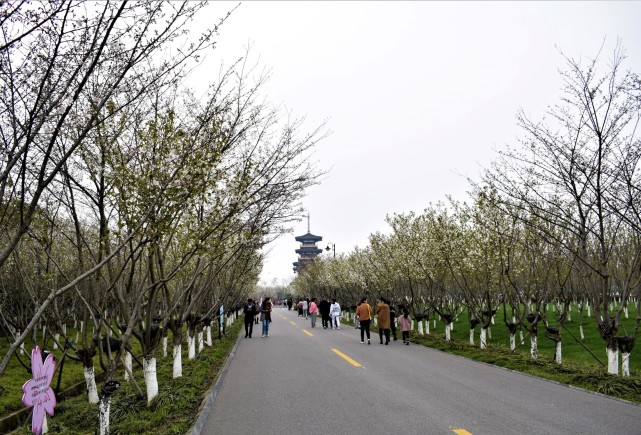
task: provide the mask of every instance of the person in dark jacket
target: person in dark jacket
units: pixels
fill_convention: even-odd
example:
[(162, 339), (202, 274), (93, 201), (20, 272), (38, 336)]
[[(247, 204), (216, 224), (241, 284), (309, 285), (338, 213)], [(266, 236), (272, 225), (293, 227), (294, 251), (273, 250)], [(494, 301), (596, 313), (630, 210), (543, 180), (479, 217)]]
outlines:
[(319, 310), (321, 315), (322, 321), (322, 325), (324, 329), (327, 329), (329, 325), (330, 319), (330, 302), (325, 299), (324, 299), (320, 301), (319, 306)]
[(245, 338), (251, 338), (253, 329), (254, 319), (255, 315), (257, 314), (258, 310), (256, 306), (250, 297), (244, 305), (243, 310), (244, 316), (245, 334)]
[[(397, 331), (395, 321), (396, 323), (396, 312), (393, 306), (390, 305), (390, 327), (392, 336), (394, 341), (397, 341)], [(387, 301), (388, 303), (389, 305), (389, 301)]]

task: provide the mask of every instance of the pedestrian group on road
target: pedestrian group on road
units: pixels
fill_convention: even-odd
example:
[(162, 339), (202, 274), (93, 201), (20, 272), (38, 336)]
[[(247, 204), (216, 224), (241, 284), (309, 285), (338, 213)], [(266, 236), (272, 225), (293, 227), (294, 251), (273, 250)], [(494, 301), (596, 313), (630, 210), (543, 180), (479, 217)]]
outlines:
[[(396, 321), (402, 333), (403, 344), (409, 345), (409, 337), (412, 325), (412, 321), (407, 308), (403, 308), (401, 317), (397, 317), (395, 309), (386, 298), (380, 297), (374, 309), (369, 305), (367, 297), (363, 297), (357, 305), (354, 322), (356, 329), (360, 329), (361, 343), (365, 344), (365, 336), (367, 340), (367, 345), (371, 345), (370, 327), (375, 318), (378, 329), (380, 344), (388, 345), (392, 339), (397, 340)], [(333, 329), (340, 330), (341, 307), (336, 299), (331, 299), (331, 304), (326, 298), (317, 303), (317, 298), (311, 298), (301, 299), (294, 305), (292, 298), (282, 299), (282, 304), (290, 310), (294, 307), (298, 310), (298, 316), (305, 319), (310, 318), (312, 328), (316, 328), (318, 315), (320, 314), (323, 329)], [(262, 337), (269, 337), (269, 325), (272, 321), (271, 313), (273, 306), (269, 297), (265, 297), (260, 303), (249, 298), (243, 307), (245, 332), (245, 338), (252, 338), (253, 323), (258, 324), (259, 318), (262, 325)]]

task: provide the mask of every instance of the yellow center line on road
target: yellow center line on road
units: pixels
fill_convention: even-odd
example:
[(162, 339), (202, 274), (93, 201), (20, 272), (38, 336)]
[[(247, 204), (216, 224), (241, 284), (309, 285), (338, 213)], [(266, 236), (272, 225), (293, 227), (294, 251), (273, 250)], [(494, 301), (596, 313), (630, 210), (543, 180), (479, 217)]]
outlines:
[(339, 351), (340, 350), (334, 348), (332, 351), (347, 361), (351, 364), (356, 367), (361, 367), (361, 364), (360, 364), (349, 357), (343, 353)]
[(460, 428), (456, 429), (452, 429), (452, 432), (456, 433), (458, 435), (472, 435), (472, 433), (464, 429)]
[(308, 335), (311, 336), (313, 336), (313, 334), (312, 334), (308, 331), (304, 329), (303, 328), (303, 332)]
[(295, 326), (296, 326), (296, 323), (292, 321), (290, 321), (291, 324)]

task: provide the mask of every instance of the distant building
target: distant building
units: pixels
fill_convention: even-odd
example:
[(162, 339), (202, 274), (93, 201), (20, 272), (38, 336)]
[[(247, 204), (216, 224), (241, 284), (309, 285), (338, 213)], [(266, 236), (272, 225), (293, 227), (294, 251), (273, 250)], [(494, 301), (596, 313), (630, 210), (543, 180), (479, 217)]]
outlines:
[(317, 242), (322, 241), (322, 237), (311, 234), (310, 229), (310, 215), (309, 212), (305, 216), (307, 219), (307, 234), (295, 237), (296, 241), (301, 243), (300, 248), (295, 251), (298, 255), (298, 261), (293, 263), (293, 271), (297, 273), (303, 270), (305, 266), (315, 261), (318, 255), (322, 254), (322, 250), (316, 246)]
[(298, 255), (298, 261), (293, 263), (293, 271), (297, 273), (303, 270), (306, 265), (315, 261), (318, 255), (322, 254), (322, 249), (317, 247), (317, 242), (322, 241), (322, 237), (314, 235), (309, 232), (307, 234), (295, 237), (296, 241), (301, 243), (300, 248), (295, 250)]

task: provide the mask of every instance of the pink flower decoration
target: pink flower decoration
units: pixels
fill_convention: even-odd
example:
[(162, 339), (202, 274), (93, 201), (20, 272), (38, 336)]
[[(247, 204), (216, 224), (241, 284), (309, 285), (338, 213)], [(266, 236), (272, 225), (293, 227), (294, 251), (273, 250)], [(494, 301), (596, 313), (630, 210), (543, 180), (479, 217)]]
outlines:
[(23, 395), (22, 402), (27, 407), (33, 407), (32, 431), (37, 434), (41, 433), (45, 414), (45, 410), (50, 416), (53, 416), (56, 403), (55, 394), (50, 386), (55, 370), (55, 364), (53, 354), (48, 355), (43, 364), (41, 349), (37, 346), (32, 351), (31, 360), (32, 374), (33, 378), (27, 381), (23, 386)]

